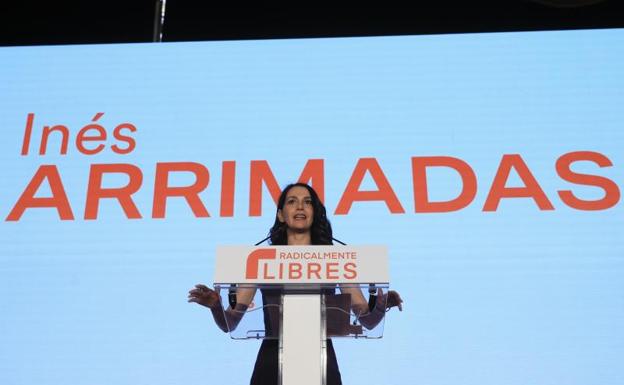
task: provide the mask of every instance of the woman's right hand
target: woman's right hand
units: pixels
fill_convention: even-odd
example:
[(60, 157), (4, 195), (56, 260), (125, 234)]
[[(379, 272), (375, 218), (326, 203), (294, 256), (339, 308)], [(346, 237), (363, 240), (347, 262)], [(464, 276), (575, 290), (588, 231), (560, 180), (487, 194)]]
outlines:
[(189, 291), (188, 298), (188, 302), (194, 302), (204, 306), (212, 309), (215, 308), (221, 307), (220, 295), (215, 291), (202, 284), (196, 284), (194, 288)]

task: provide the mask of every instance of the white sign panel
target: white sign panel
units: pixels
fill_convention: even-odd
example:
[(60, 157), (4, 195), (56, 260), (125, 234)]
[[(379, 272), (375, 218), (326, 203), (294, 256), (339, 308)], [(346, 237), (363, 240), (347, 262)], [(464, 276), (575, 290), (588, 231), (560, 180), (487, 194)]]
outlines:
[(386, 246), (267, 246), (263, 247), (241, 246), (222, 246), (217, 248), (215, 275), (214, 282), (218, 284), (231, 283), (254, 283), (271, 284), (294, 283), (389, 283), (387, 252)]

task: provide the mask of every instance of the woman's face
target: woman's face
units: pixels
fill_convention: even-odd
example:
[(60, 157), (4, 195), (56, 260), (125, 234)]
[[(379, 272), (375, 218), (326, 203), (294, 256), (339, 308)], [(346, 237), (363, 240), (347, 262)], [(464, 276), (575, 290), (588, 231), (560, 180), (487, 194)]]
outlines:
[(297, 232), (305, 232), (310, 230), (314, 219), (313, 217), (314, 213), (311, 195), (305, 187), (297, 186), (293, 186), (287, 193), (283, 208), (279, 210), (277, 214), (279, 221), (285, 223), (290, 230)]

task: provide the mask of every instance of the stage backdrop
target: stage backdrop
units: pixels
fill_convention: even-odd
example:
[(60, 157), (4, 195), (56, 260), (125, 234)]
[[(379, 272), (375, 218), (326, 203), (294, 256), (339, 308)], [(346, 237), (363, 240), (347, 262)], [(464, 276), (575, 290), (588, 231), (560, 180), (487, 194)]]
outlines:
[(259, 342), (234, 341), (217, 329), (208, 310), (186, 302), (186, 293), (196, 282), (211, 284), (216, 246), (254, 243), (265, 236), (275, 217), (275, 198), (283, 186), (299, 179), (309, 181), (323, 195), (336, 238), (353, 245), (381, 244), (389, 246), (391, 285), (403, 295), (405, 310), (389, 312), (383, 340), (370, 341), (336, 340), (335, 345), (345, 384), (450, 384), (479, 385), (622, 384), (624, 380), (624, 253), (621, 190), (624, 183), (624, 30), (579, 31), (153, 44), (21, 47), (0, 49), (0, 165), (0, 384), (243, 384), (249, 381)]

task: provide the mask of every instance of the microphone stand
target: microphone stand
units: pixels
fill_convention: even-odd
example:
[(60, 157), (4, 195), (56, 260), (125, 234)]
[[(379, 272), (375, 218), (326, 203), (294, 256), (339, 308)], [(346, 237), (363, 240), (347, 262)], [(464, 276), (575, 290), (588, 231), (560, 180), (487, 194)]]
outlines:
[[(271, 234), (266, 237), (258, 242), (253, 245), (256, 246), (257, 246), (270, 239), (272, 235), (273, 234)], [(347, 244), (337, 239), (332, 237), (332, 240), (337, 242), (341, 244), (341, 245), (345, 245)]]

